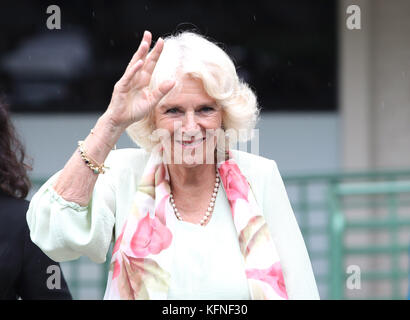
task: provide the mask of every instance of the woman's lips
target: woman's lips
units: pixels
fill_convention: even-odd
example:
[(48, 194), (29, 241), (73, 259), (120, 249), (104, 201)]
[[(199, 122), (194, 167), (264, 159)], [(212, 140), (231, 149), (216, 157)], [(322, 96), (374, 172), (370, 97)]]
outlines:
[(175, 141), (182, 145), (182, 148), (194, 148), (202, 143), (206, 139), (205, 137), (203, 138), (194, 140), (184, 141), (179, 141), (177, 140)]

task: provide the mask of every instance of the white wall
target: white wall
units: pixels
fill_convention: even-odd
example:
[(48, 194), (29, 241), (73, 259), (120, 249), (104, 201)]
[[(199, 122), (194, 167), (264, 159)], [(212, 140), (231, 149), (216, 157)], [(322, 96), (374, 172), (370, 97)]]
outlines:
[(343, 168), (356, 170), (389, 169), (407, 169), (410, 165), (410, 150), (409, 146), (410, 136), (410, 36), (410, 1), (406, 0), (387, 1), (383, 0), (357, 0), (353, 3), (361, 8), (361, 29), (350, 30), (345, 26), (346, 16), (346, 9), (354, 1), (342, 0), (339, 3), (339, 33), (340, 45), (338, 69), (339, 67), (339, 100), (342, 141)]
[(341, 167), (340, 159), (339, 118), (336, 113), (293, 113), (289, 114), (283, 113), (267, 113), (263, 114), (258, 126), (260, 130), (260, 155), (267, 157), (276, 161), (282, 174), (308, 173), (316, 172), (337, 171)]

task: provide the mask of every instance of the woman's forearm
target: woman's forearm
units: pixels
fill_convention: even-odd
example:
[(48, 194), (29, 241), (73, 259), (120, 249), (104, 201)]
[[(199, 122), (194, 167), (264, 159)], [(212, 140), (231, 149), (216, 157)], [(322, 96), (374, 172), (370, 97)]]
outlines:
[[(55, 191), (63, 198), (68, 201), (74, 202), (82, 206), (87, 206), (91, 198), (94, 187), (98, 177), (86, 164), (82, 158), (77, 148), (67, 163), (53, 186)], [(108, 112), (105, 112), (98, 120), (94, 128), (93, 133), (88, 135), (84, 141), (83, 147), (87, 155), (99, 164), (103, 163), (125, 129), (112, 125)]]

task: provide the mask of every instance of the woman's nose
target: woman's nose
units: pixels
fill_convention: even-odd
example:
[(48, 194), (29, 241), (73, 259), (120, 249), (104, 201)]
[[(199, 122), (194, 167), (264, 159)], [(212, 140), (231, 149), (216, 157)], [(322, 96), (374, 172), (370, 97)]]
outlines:
[(198, 125), (197, 120), (194, 113), (192, 112), (187, 112), (185, 115), (183, 126), (186, 131), (190, 130), (194, 130), (198, 128)]

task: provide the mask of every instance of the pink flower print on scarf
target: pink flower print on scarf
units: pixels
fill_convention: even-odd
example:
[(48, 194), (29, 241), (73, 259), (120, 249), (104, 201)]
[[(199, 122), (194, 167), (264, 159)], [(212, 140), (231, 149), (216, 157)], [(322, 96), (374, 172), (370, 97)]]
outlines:
[(138, 222), (138, 226), (131, 240), (130, 246), (133, 253), (138, 257), (145, 257), (150, 254), (157, 254), (170, 246), (172, 239), (172, 234), (168, 227), (161, 222), (157, 215), (152, 218), (147, 213), (146, 216)]
[(262, 281), (268, 284), (273, 288), (276, 293), (284, 299), (288, 299), (287, 293), (282, 270), (280, 262), (275, 262), (270, 268), (266, 269), (250, 269), (246, 270), (246, 274), (248, 279), (253, 279)]
[(237, 199), (242, 199), (247, 201), (248, 199), (249, 186), (246, 179), (242, 174), (236, 163), (228, 160), (220, 165), (218, 169), (226, 192), (229, 203), (231, 208), (232, 214), (234, 214), (234, 204)]

